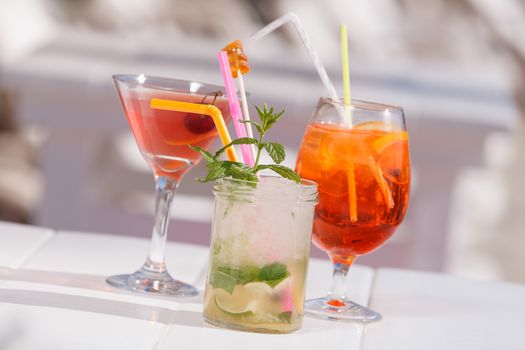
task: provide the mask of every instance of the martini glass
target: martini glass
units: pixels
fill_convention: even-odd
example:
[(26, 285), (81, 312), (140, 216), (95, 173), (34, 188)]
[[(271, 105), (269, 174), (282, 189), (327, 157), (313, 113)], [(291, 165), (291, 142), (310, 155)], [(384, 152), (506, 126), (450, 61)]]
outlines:
[[(357, 257), (371, 252), (383, 244), (390, 238), (404, 218), (408, 204), (410, 180), (409, 146), (403, 110), (399, 107), (376, 103), (354, 100), (350, 106), (345, 106), (343, 101), (321, 98), (307, 128), (297, 160), (296, 169), (300, 177), (318, 182), (319, 203), (315, 210), (313, 229), (313, 241), (316, 246), (327, 252), (333, 264), (333, 281), (327, 296), (306, 301), (305, 310), (308, 314), (324, 318), (368, 322), (381, 320), (380, 314), (352, 301), (347, 293), (347, 275), (350, 267)], [(353, 118), (353, 126), (349, 127), (347, 114)]]
[(223, 116), (227, 122), (230, 117), (222, 87), (198, 82), (178, 80), (141, 75), (114, 75), (113, 78), (125, 113), (141, 154), (153, 171), (156, 185), (156, 194), (154, 224), (150, 249), (144, 265), (137, 271), (131, 274), (116, 275), (107, 278), (106, 282), (113, 286), (127, 290), (177, 296), (192, 296), (197, 294), (197, 290), (192, 286), (175, 279), (167, 272), (165, 261), (165, 250), (171, 203), (175, 192), (182, 177), (195, 165), (200, 161), (200, 154), (191, 150), (187, 145), (193, 145), (208, 149), (218, 134), (212, 118), (206, 115), (154, 109), (150, 108), (150, 101), (155, 98), (160, 99), (214, 105), (221, 110)]

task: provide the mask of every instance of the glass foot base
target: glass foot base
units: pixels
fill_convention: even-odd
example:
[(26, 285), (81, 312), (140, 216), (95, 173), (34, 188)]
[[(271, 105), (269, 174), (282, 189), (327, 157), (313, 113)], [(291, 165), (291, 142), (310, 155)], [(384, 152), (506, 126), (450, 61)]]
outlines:
[(378, 313), (370, 309), (346, 299), (342, 300), (334, 300), (324, 297), (322, 298), (313, 299), (305, 301), (305, 313), (311, 316), (327, 319), (346, 321), (352, 321), (366, 323), (373, 322), (381, 320), (382, 316)]
[(133, 274), (127, 274), (111, 276), (106, 279), (107, 283), (112, 286), (130, 291), (160, 294), (160, 295), (188, 297), (197, 295), (198, 291), (193, 286), (176, 280), (171, 277), (168, 272), (159, 273), (151, 272), (142, 268)]

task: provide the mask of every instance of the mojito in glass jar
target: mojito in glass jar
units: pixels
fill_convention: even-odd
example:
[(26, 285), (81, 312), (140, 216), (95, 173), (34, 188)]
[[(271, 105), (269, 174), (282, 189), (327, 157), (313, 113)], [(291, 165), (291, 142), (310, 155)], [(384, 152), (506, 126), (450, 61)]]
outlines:
[(309, 256), (314, 208), (317, 203), (317, 185), (313, 182), (304, 180), (299, 184), (283, 178), (274, 176), (261, 176), (258, 182), (252, 182), (227, 178), (219, 180), (214, 187), (215, 203), (210, 254), (210, 261), (205, 292), (204, 317), (207, 322), (221, 327), (258, 332), (285, 333), (295, 331), (301, 327), (303, 315), (305, 282)]

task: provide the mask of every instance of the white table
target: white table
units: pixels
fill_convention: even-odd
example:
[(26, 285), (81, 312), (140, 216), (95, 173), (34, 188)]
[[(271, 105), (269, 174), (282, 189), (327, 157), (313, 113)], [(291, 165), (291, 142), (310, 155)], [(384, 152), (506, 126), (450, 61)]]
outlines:
[[(445, 275), (394, 269), (373, 269), (359, 265), (352, 267), (349, 288), (354, 299), (383, 313), (384, 321), (364, 326), (359, 324), (327, 321), (305, 317), (303, 328), (295, 333), (284, 335), (257, 334), (220, 329), (207, 325), (201, 318), (201, 297), (184, 300), (123, 292), (105, 285), (104, 279), (106, 275), (131, 271), (141, 264), (148, 247), (148, 240), (92, 233), (58, 232), (43, 228), (0, 223), (0, 350), (35, 349), (177, 349), (192, 348), (235, 349), (239, 348), (256, 349), (288, 348), (311, 349), (523, 349), (525, 343), (520, 331), (525, 321), (525, 286), (465, 280)], [(208, 255), (206, 247), (169, 242), (167, 252), (168, 266), (174, 276), (203, 288)], [(323, 294), (330, 279), (330, 267), (328, 261), (313, 259), (310, 265), (307, 288), (307, 298)]]

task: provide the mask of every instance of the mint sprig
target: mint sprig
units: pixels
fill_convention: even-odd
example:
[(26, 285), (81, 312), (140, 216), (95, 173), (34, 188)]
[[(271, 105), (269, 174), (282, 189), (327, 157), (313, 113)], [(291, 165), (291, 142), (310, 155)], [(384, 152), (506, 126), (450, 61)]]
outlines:
[(235, 287), (237, 284), (244, 285), (253, 282), (263, 282), (274, 288), (285, 279), (291, 275), (287, 267), (284, 263), (275, 262), (259, 268), (255, 266), (248, 266), (236, 267), (220, 266), (213, 270), (211, 275), (210, 282), (214, 288), (221, 288), (230, 294), (232, 294)]
[[(284, 110), (280, 112), (274, 112), (273, 106), (269, 109), (265, 103), (262, 110), (255, 105), (260, 122), (252, 121), (241, 121), (244, 123), (249, 123), (256, 127), (259, 134), (259, 138), (252, 138), (246, 137), (236, 139), (223, 147), (213, 154), (200, 147), (189, 145), (191, 149), (200, 153), (203, 159), (209, 163), (207, 165), (208, 173), (204, 179), (196, 179), (201, 182), (215, 181), (222, 178), (229, 177), (236, 179), (257, 182), (257, 172), (266, 169), (271, 170), (283, 177), (300, 184), (300, 177), (296, 172), (289, 168), (280, 164), (284, 161), (286, 156), (284, 147), (280, 144), (273, 142), (265, 142), (264, 138), (269, 129), (283, 116)], [(257, 152), (254, 166), (250, 167), (243, 163), (221, 160), (219, 158), (226, 150), (230, 146), (243, 144), (250, 145), (255, 145)], [(259, 164), (260, 158), (264, 149), (276, 164)]]

